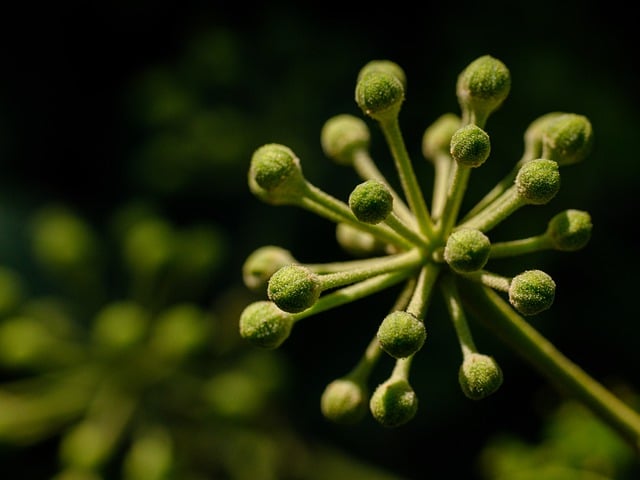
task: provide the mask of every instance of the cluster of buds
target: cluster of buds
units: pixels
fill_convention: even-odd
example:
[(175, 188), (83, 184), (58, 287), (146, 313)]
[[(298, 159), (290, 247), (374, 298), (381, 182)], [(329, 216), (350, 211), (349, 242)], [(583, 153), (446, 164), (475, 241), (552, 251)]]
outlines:
[[(405, 285), (388, 314), (372, 327), (372, 340), (353, 369), (328, 384), (320, 399), (322, 415), (335, 422), (347, 424), (361, 420), (368, 410), (381, 425), (392, 427), (403, 425), (416, 415), (419, 399), (409, 381), (412, 358), (423, 348), (427, 337), (425, 321), (434, 293), (441, 292), (463, 352), (458, 377), (463, 394), (476, 401), (494, 393), (503, 383), (503, 372), (494, 358), (478, 350), (474, 343), (460, 292), (462, 282), (477, 282), (505, 297), (518, 315), (529, 316), (548, 310), (554, 301), (556, 285), (550, 274), (538, 269), (528, 269), (510, 278), (488, 269), (491, 260), (545, 250), (576, 251), (590, 240), (592, 225), (589, 213), (571, 208), (557, 213), (538, 236), (500, 241), (491, 237), (491, 230), (521, 208), (550, 203), (560, 188), (560, 167), (578, 163), (590, 153), (593, 143), (592, 125), (584, 115), (554, 111), (533, 121), (524, 133), (524, 151), (502, 180), (466, 212), (461, 211), (471, 172), (485, 163), (491, 155), (491, 140), (485, 126), (489, 117), (501, 106), (511, 90), (511, 75), (501, 60), (485, 54), (469, 64), (458, 76), (456, 91), (461, 114), (445, 113), (424, 130), (421, 153), (434, 167), (432, 196), (428, 205), (399, 128), (399, 115), (407, 87), (405, 71), (391, 60), (373, 60), (362, 67), (356, 79), (355, 99), (363, 114), (378, 125), (386, 141), (402, 191), (398, 193), (374, 163), (370, 150), (370, 131), (364, 119), (346, 113), (330, 118), (323, 126), (320, 139), (324, 154), (338, 164), (352, 166), (361, 181), (344, 201), (314, 186), (304, 177), (298, 156), (287, 146), (271, 142), (256, 149), (251, 159), (248, 177), (250, 190), (257, 198), (271, 205), (296, 205), (336, 223), (336, 239), (345, 250), (358, 256), (354, 260), (316, 264), (299, 263), (287, 249), (269, 244), (250, 253), (243, 266), (243, 278), (248, 288), (265, 293), (265, 298), (248, 305), (241, 314), (239, 325), (241, 336), (253, 344), (268, 349), (278, 348), (289, 336), (297, 321), (400, 284)], [(385, 353), (396, 360), (390, 376), (370, 393), (368, 381), (379, 358)]]

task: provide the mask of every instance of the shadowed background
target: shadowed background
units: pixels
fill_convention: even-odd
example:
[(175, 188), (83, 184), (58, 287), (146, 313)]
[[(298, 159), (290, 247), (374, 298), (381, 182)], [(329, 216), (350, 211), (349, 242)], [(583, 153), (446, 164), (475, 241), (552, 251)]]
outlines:
[[(639, 102), (637, 64), (630, 13), (611, 2), (589, 6), (575, 0), (560, 3), (546, 0), (531, 3), (493, 2), (488, 6), (462, 1), (413, 9), (407, 6), (358, 7), (354, 14), (340, 4), (311, 7), (288, 1), (248, 7), (224, 2), (114, 2), (99, 7), (16, 9), (5, 15), (0, 35), (3, 73), (0, 79), (0, 214), (2, 262), (29, 273), (30, 267), (21, 236), (21, 219), (36, 206), (49, 202), (67, 203), (97, 226), (118, 206), (133, 200), (149, 201), (177, 225), (209, 221), (221, 227), (232, 241), (210, 296), (234, 286), (242, 289), (240, 268), (248, 253), (267, 243), (289, 248), (300, 261), (323, 262), (345, 257), (333, 240), (333, 225), (306, 212), (261, 204), (247, 189), (246, 174), (252, 150), (267, 142), (287, 143), (300, 157), (308, 180), (344, 200), (357, 180), (355, 174), (324, 159), (319, 142), (320, 128), (329, 117), (341, 113), (361, 115), (353, 98), (357, 71), (371, 59), (391, 59), (404, 68), (409, 86), (399, 121), (429, 199), (431, 171), (419, 152), (423, 130), (443, 112), (458, 112), (454, 83), (459, 72), (479, 55), (490, 54), (502, 60), (512, 72), (512, 94), (486, 125), (492, 140), (492, 155), (480, 172), (471, 177), (468, 199), (479, 198), (520, 158), (524, 130), (533, 119), (552, 110), (586, 114), (595, 129), (595, 150), (585, 162), (562, 170), (562, 189), (550, 205), (516, 214), (495, 232), (506, 239), (538, 233), (559, 209), (574, 208), (590, 211), (594, 226), (592, 241), (584, 250), (572, 253), (548, 252), (499, 264), (505, 274), (536, 267), (551, 273), (558, 286), (555, 306), (535, 319), (535, 326), (573, 360), (606, 385), (639, 389), (637, 360), (638, 330), (635, 305), (637, 257), (632, 228), (636, 218), (638, 165), (636, 150)], [(508, 431), (536, 443), (542, 423), (559, 398), (540, 376), (476, 322), (471, 325), (480, 348), (496, 357), (505, 371), (505, 384), (495, 396), (478, 403), (463, 398), (456, 381), (460, 352), (442, 306), (437, 301), (427, 318), (428, 340), (414, 364), (411, 377), (421, 405), (413, 422), (394, 431), (381, 428), (369, 418), (354, 427), (337, 427), (326, 422), (319, 413), (319, 397), (326, 383), (347, 372), (364, 350), (393, 297), (385, 294), (302, 321), (282, 349), (290, 371), (281, 406), (289, 422), (304, 438), (338, 447), (404, 479), (455, 477), (480, 478), (477, 457), (492, 436)], [(370, 122), (373, 156), (384, 171), (392, 172), (378, 127)], [(30, 454), (11, 462), (14, 469)]]

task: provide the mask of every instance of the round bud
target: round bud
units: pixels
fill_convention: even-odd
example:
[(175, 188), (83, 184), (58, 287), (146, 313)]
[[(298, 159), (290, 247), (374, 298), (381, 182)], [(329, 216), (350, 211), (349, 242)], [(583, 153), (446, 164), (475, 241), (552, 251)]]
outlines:
[(455, 271), (461, 273), (468, 273), (477, 271), (483, 268), (486, 264), (488, 260), (491, 248), (491, 244), (489, 239), (481, 230), (464, 228), (455, 231), (450, 234), (444, 249), (444, 258), (448, 265)]
[(556, 284), (548, 274), (540, 270), (528, 270), (514, 277), (511, 281), (508, 293), (509, 297), (509, 301), (514, 308), (524, 315), (534, 315), (550, 308), (554, 301)]
[(469, 398), (473, 400), (480, 400), (494, 393), (501, 385), (503, 381), (503, 375), (499, 366), (493, 358), (489, 356), (477, 353), (472, 353), (466, 356), (459, 370), (459, 383), (464, 394)]
[(385, 427), (398, 427), (412, 420), (417, 412), (418, 406), (418, 399), (413, 389), (405, 379), (394, 379), (392, 378), (379, 385), (371, 397), (369, 404), (370, 410), (375, 420)]
[(376, 255), (380, 255), (386, 253), (386, 244), (378, 239), (370, 233), (359, 229), (349, 224), (343, 223), (338, 223), (336, 227), (336, 239), (339, 245), (347, 252), (356, 257), (362, 257)]
[(279, 309), (274, 303), (266, 301), (259, 301), (249, 304), (241, 313), (239, 325), (241, 337), (256, 346), (268, 349), (274, 349), (280, 346), (289, 336), (293, 325), (293, 317), (289, 314)]
[(560, 187), (560, 177), (558, 165), (555, 161), (546, 159), (536, 159), (525, 163), (519, 170), (515, 180), (518, 194), (527, 204), (540, 205), (548, 203), (557, 193)]
[(375, 70), (367, 72), (360, 77), (357, 83), (355, 93), (355, 98), (357, 103), (363, 112), (370, 117), (379, 121), (393, 118), (397, 116), (404, 100), (404, 88), (401, 82), (396, 76), (381, 70)]
[(380, 345), (383, 350), (396, 359), (408, 357), (421, 349), (426, 339), (426, 330), (423, 322), (410, 313), (405, 311), (394, 311), (385, 317), (378, 329), (377, 336)]
[(198, 351), (205, 346), (210, 338), (212, 320), (209, 315), (195, 304), (189, 303), (177, 303), (159, 313), (154, 322), (152, 335), (149, 342), (155, 352), (169, 359), (179, 360)]
[(538, 158), (542, 156), (542, 144), (544, 131), (549, 123), (559, 116), (565, 114), (562, 112), (550, 112), (537, 118), (529, 124), (524, 134), (525, 153), (524, 158), (527, 159)]
[(439, 155), (444, 153), (449, 154), (450, 152), (451, 139), (454, 133), (460, 128), (461, 120), (458, 116), (452, 113), (447, 113), (441, 116), (426, 129), (423, 135), (422, 142), (422, 152), (425, 158), (430, 159), (434, 159)]
[(301, 265), (293, 264), (279, 268), (271, 277), (268, 284), (268, 293), (269, 299), (275, 303), (282, 311), (293, 313), (300, 312), (312, 306), (318, 299), (321, 292), (321, 287), (319, 277), (306, 267)]
[(489, 135), (481, 128), (473, 124), (469, 124), (455, 131), (451, 138), (450, 151), (452, 158), (461, 165), (475, 168), (480, 166), (486, 161), (490, 154), (491, 146)]
[(19, 315), (14, 317), (4, 318), (0, 324), (0, 365), (12, 367), (30, 367), (42, 363), (46, 364), (50, 361), (47, 355), (59, 348), (64, 348), (57, 344), (55, 336), (49, 331), (45, 322), (31, 317)]
[(358, 74), (358, 82), (365, 74), (372, 72), (381, 71), (395, 76), (401, 83), (404, 89), (406, 90), (407, 84), (406, 74), (402, 68), (395, 62), (388, 60), (372, 60), (362, 67)]
[(561, 165), (568, 165), (577, 163), (583, 160), (592, 150), (594, 139), (592, 126), (589, 120), (585, 116), (571, 113), (567, 113), (562, 115), (558, 115), (546, 124), (543, 132), (542, 145), (542, 156), (548, 158), (557, 162)]
[(304, 192), (305, 182), (299, 160), (290, 148), (283, 145), (273, 143), (260, 146), (252, 155), (248, 177), (250, 190), (261, 199), (274, 204), (279, 204), (294, 201)]
[(321, 397), (321, 410), (323, 415), (328, 419), (336, 423), (343, 424), (353, 424), (361, 420), (367, 412), (368, 394), (363, 386), (347, 378), (342, 378), (333, 381), (327, 385)]
[(295, 262), (295, 260), (290, 252), (282, 247), (268, 245), (259, 248), (249, 255), (242, 266), (242, 275), (244, 283), (248, 288), (254, 291), (260, 291), (267, 286), (269, 278), (280, 268), (284, 266)]
[(350, 195), (349, 200), (349, 205), (356, 218), (362, 222), (370, 224), (377, 224), (385, 220), (392, 210), (393, 206), (393, 197), (386, 185), (376, 180), (368, 180), (356, 186)]
[(591, 237), (592, 225), (591, 218), (588, 212), (573, 209), (569, 209), (555, 215), (549, 222), (546, 234), (550, 239), (555, 249), (563, 251), (573, 251), (581, 249), (587, 244)]
[(150, 315), (148, 311), (137, 302), (126, 300), (108, 303), (98, 311), (94, 319), (91, 333), (94, 341), (99, 345), (113, 351), (120, 351), (137, 347), (147, 337)]
[(321, 130), (321, 146), (326, 156), (332, 159), (337, 163), (348, 166), (352, 165), (354, 160), (354, 153), (360, 150), (368, 150), (370, 143), (370, 133), (368, 127), (365, 122), (361, 119), (352, 115), (342, 114), (333, 117), (326, 121)]
[(508, 96), (511, 86), (511, 78), (509, 70), (501, 61), (489, 55), (485, 55), (478, 58), (469, 64), (460, 74), (457, 81), (457, 96), (462, 109), (469, 112), (473, 112), (476, 117), (476, 123), (482, 124), (490, 114), (498, 108)]

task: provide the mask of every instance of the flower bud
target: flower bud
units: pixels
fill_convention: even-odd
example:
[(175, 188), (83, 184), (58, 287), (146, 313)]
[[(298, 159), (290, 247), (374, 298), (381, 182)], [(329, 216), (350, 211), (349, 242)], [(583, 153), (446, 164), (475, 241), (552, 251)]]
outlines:
[(312, 306), (318, 299), (321, 292), (321, 286), (318, 276), (306, 267), (301, 265), (291, 264), (281, 268), (272, 275), (268, 284), (268, 293), (269, 299), (275, 303), (282, 311), (293, 313), (300, 312)]
[(374, 418), (382, 425), (386, 427), (398, 427), (412, 420), (417, 412), (418, 406), (418, 399), (413, 389), (406, 379), (398, 378), (391, 378), (378, 386), (372, 396), (369, 403), (370, 410)]
[(560, 177), (558, 165), (555, 161), (546, 159), (536, 159), (528, 162), (523, 165), (518, 172), (515, 181), (519, 197), (527, 204), (540, 205), (548, 203), (557, 193), (560, 187)]
[(293, 325), (293, 317), (289, 314), (279, 309), (273, 302), (265, 301), (259, 301), (250, 304), (245, 308), (241, 314), (239, 324), (241, 337), (253, 344), (253, 345), (267, 349), (274, 349), (280, 346), (289, 336)]
[(92, 328), (92, 339), (101, 346), (106, 347), (111, 350), (118, 351), (134, 347), (140, 344), (146, 336), (150, 319), (149, 314), (140, 304), (132, 301), (121, 301), (109, 303), (98, 311), (94, 320)]
[(458, 116), (452, 113), (448, 113), (441, 116), (425, 130), (422, 140), (422, 152), (424, 157), (428, 159), (433, 159), (444, 153), (449, 154), (450, 152), (451, 139), (454, 133), (460, 128), (461, 120)]
[(503, 375), (501, 369), (493, 358), (489, 356), (477, 353), (471, 353), (466, 356), (459, 370), (459, 382), (463, 392), (467, 397), (473, 400), (480, 400), (492, 394), (502, 385), (503, 379)]
[(543, 139), (544, 132), (547, 127), (547, 125), (559, 116), (564, 115), (564, 112), (551, 112), (542, 115), (531, 122), (525, 131), (524, 135), (525, 153), (523, 157), (527, 160), (538, 158), (542, 157)]
[(451, 139), (450, 152), (453, 159), (461, 165), (474, 168), (480, 166), (486, 161), (490, 154), (491, 146), (489, 135), (481, 128), (473, 124), (469, 124), (455, 131)]
[(336, 423), (343, 424), (353, 424), (361, 420), (367, 412), (368, 400), (368, 394), (364, 386), (348, 378), (340, 378), (329, 383), (325, 389), (321, 397), (321, 410), (323, 415), (328, 419)]
[(534, 315), (550, 308), (554, 301), (556, 284), (548, 274), (539, 270), (528, 270), (514, 277), (511, 281), (508, 293), (510, 302), (514, 308), (524, 315)]
[(396, 117), (400, 111), (401, 105), (404, 100), (404, 88), (401, 81), (394, 75), (382, 70), (372, 70), (365, 73), (360, 77), (356, 85), (355, 98), (357, 103), (363, 112), (370, 117), (378, 121), (390, 119)]
[(187, 303), (173, 305), (159, 314), (156, 318), (150, 343), (156, 352), (164, 357), (178, 360), (196, 352), (207, 344), (210, 332), (211, 319), (195, 304)]
[(352, 166), (354, 159), (354, 153), (360, 150), (368, 150), (370, 143), (370, 133), (368, 127), (365, 122), (361, 119), (352, 115), (342, 114), (333, 117), (326, 121), (321, 130), (321, 146), (326, 156), (338, 163), (347, 166)]
[(372, 60), (362, 67), (358, 74), (358, 81), (365, 75), (371, 72), (377, 72), (381, 71), (395, 76), (401, 83), (404, 89), (406, 90), (407, 82), (406, 75), (403, 69), (395, 62), (388, 60)]
[(356, 186), (349, 198), (349, 205), (356, 218), (362, 222), (370, 224), (377, 224), (385, 220), (392, 210), (393, 206), (393, 197), (386, 185), (376, 180), (368, 180)]
[(47, 362), (47, 355), (54, 348), (65, 348), (58, 344), (57, 340), (44, 322), (27, 316), (16, 316), (14, 317), (4, 318), (0, 326), (0, 363), (13, 367), (20, 367), (31, 366)]
[(249, 255), (242, 266), (242, 275), (244, 283), (248, 288), (254, 291), (261, 291), (267, 286), (269, 278), (280, 268), (286, 265), (294, 263), (295, 259), (289, 251), (281, 247), (269, 245), (259, 248)]
[(485, 266), (488, 260), (491, 248), (491, 244), (489, 239), (481, 230), (462, 228), (451, 233), (447, 241), (444, 252), (444, 259), (454, 271), (461, 273), (468, 273), (480, 270)]
[(546, 233), (553, 245), (555, 249), (563, 251), (573, 251), (581, 249), (587, 244), (591, 237), (592, 225), (591, 218), (588, 212), (572, 209), (558, 213), (549, 221)]
[(501, 105), (510, 92), (511, 82), (510, 72), (502, 62), (489, 55), (483, 55), (472, 62), (459, 74), (457, 82), (457, 97), (463, 111), (471, 113), (475, 118), (475, 124), (483, 125), (489, 115)]
[(408, 357), (421, 349), (426, 339), (426, 330), (423, 322), (410, 313), (405, 311), (394, 311), (385, 317), (378, 329), (377, 336), (380, 345), (383, 350), (396, 359)]
[(299, 160), (290, 148), (279, 144), (271, 143), (258, 148), (252, 156), (249, 172), (249, 187), (254, 194), (263, 200), (273, 204), (282, 204), (297, 201), (298, 197), (304, 192), (305, 182)]
[(592, 126), (590, 122), (585, 116), (571, 113), (567, 113), (554, 118), (546, 124), (543, 132), (542, 145), (542, 156), (555, 161), (560, 165), (568, 165), (578, 163), (591, 153), (594, 140)]

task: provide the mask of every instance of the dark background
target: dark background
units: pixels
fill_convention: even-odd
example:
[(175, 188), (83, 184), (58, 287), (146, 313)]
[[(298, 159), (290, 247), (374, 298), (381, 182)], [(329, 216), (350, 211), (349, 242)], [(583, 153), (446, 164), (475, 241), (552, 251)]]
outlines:
[[(551, 273), (558, 285), (556, 304), (536, 320), (536, 326), (575, 362), (608, 386), (623, 382), (638, 389), (637, 256), (634, 226), (637, 222), (639, 99), (634, 14), (613, 2), (593, 4), (544, 0), (536, 2), (454, 2), (412, 7), (399, 3), (378, 5), (331, 3), (309, 6), (296, 2), (274, 2), (252, 6), (228, 2), (117, 2), (73, 8), (61, 4), (13, 8), (3, 13), (0, 30), (0, 197), (4, 209), (16, 216), (45, 201), (59, 201), (72, 205), (98, 225), (115, 206), (134, 198), (150, 199), (176, 222), (208, 220), (226, 228), (235, 245), (227, 261), (227, 282), (240, 284), (240, 264), (252, 250), (268, 242), (289, 248), (301, 261), (329, 261), (343, 254), (332, 244), (333, 225), (292, 208), (264, 206), (246, 188), (246, 171), (252, 150), (270, 141), (288, 144), (301, 157), (307, 178), (330, 193), (344, 197), (357, 179), (324, 159), (318, 140), (323, 121), (336, 113), (360, 114), (352, 97), (358, 69), (371, 59), (389, 58), (405, 68), (409, 88), (400, 121), (411, 156), (419, 160), (422, 131), (443, 112), (456, 111), (455, 78), (474, 58), (488, 53), (502, 60), (512, 72), (512, 94), (486, 125), (492, 139), (492, 158), (470, 187), (469, 197), (482, 195), (521, 155), (523, 130), (535, 117), (554, 110), (585, 114), (594, 125), (596, 148), (586, 162), (563, 170), (563, 186), (554, 204), (515, 218), (498, 231), (505, 236), (538, 233), (552, 213), (568, 207), (590, 211), (594, 225), (592, 241), (583, 251), (572, 253), (549, 252), (497, 266), (505, 273), (535, 266)], [(370, 420), (349, 429), (329, 425), (319, 416), (318, 401), (325, 384), (349, 370), (364, 349), (379, 315), (392, 299), (384, 294), (368, 303), (348, 306), (301, 323), (283, 349), (294, 365), (287, 403), (291, 423), (309, 437), (344, 447), (355, 455), (409, 478), (475, 478), (474, 459), (490, 435), (507, 430), (535, 441), (544, 413), (557, 399), (545, 382), (512, 352), (476, 325), (477, 343), (502, 362), (506, 380), (501, 392), (481, 403), (469, 402), (458, 391), (456, 373), (460, 353), (441, 306), (436, 303), (425, 349), (413, 365), (412, 381), (422, 404), (412, 424), (388, 432)], [(173, 176), (148, 161), (150, 138), (184, 128), (184, 124), (163, 122), (161, 112), (151, 116), (147, 78), (155, 73), (178, 84), (201, 109), (214, 111), (206, 149), (215, 160), (205, 171), (173, 185)], [(386, 154), (379, 131), (371, 124), (375, 157), (382, 164)], [(418, 167), (428, 180), (430, 171), (423, 165)], [(19, 265), (19, 256), (2, 260)]]

